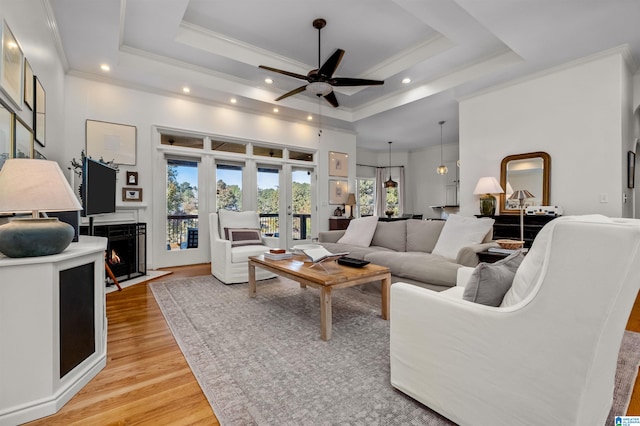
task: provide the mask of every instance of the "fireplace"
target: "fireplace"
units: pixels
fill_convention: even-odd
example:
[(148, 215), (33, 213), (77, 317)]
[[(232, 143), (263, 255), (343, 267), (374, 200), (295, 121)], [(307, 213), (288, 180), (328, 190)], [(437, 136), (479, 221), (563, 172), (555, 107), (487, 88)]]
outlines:
[[(100, 225), (94, 226), (94, 235), (107, 238), (108, 241), (105, 259), (116, 279), (120, 282), (146, 275), (146, 223), (127, 223), (121, 224)], [(81, 226), (81, 234), (85, 235), (89, 234), (89, 226)], [(111, 280), (107, 278), (109, 284), (112, 284)]]

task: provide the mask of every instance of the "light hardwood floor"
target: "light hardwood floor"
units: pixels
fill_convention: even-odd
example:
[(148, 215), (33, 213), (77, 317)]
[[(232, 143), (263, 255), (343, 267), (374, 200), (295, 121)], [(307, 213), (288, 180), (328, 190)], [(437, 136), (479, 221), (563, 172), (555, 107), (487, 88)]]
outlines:
[[(56, 414), (27, 424), (29, 425), (83, 425), (109, 426), (124, 425), (220, 425), (171, 333), (147, 284), (141, 283), (107, 295), (108, 337), (107, 366)], [(156, 279), (158, 281), (210, 274), (210, 264), (170, 268), (172, 274)], [(640, 415), (640, 376), (636, 382), (627, 415)], [(627, 326), (628, 330), (640, 332), (640, 294), (636, 301)]]

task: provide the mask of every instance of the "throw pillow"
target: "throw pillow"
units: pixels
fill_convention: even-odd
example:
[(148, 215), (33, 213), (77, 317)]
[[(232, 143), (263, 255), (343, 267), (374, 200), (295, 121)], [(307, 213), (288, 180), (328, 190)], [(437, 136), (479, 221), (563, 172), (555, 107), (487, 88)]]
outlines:
[(347, 244), (360, 247), (369, 247), (377, 226), (378, 218), (377, 216), (371, 216), (367, 217), (359, 218), (351, 220), (344, 235), (336, 242), (340, 244)]
[(237, 228), (225, 228), (225, 235), (230, 242), (231, 240), (231, 246), (234, 247), (249, 245), (263, 245), (259, 229)]
[(488, 218), (483, 218), (467, 217), (451, 214), (447, 219), (434, 248), (432, 254), (441, 256), (455, 261), (460, 249), (466, 246), (481, 243), (485, 237), (492, 229), (494, 223), (494, 219)]
[(477, 266), (466, 285), (462, 299), (477, 303), (496, 307), (500, 306), (505, 295), (511, 287), (516, 271), (525, 256), (519, 251), (512, 254), (506, 258), (492, 264), (488, 263), (481, 263)]

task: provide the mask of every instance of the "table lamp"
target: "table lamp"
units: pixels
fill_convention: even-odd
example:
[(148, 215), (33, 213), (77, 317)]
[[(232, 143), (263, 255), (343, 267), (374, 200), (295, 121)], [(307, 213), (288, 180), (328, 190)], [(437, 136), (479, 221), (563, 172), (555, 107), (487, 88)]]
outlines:
[(0, 171), (0, 212), (15, 213), (31, 213), (32, 218), (12, 218), (8, 224), (0, 226), (0, 252), (10, 257), (30, 257), (50, 255), (62, 252), (72, 241), (75, 232), (72, 226), (55, 218), (40, 218), (40, 212), (75, 211), (81, 210), (82, 207), (57, 163), (53, 161), (29, 159), (8, 159)]
[(354, 207), (356, 204), (355, 194), (353, 193), (349, 193), (348, 196), (347, 200), (345, 204), (350, 206), (350, 214), (349, 219), (353, 219), (354, 218), (353, 211)]
[(515, 190), (508, 199), (519, 200), (520, 214), (520, 241), (524, 241), (523, 223), (523, 219), (524, 205), (526, 199), (530, 198), (534, 198), (533, 194), (526, 190)]
[(504, 191), (495, 177), (481, 177), (478, 181), (473, 193), (475, 195), (480, 195), (480, 213), (484, 216), (492, 216), (495, 214), (496, 200), (492, 194), (499, 194), (504, 193)]

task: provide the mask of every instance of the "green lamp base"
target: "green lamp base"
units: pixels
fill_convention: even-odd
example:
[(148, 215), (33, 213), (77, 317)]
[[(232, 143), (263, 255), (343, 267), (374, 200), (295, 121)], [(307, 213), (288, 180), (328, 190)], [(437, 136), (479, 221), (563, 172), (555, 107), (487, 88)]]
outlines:
[(490, 194), (485, 194), (480, 196), (480, 214), (484, 216), (491, 216), (495, 215), (496, 201), (495, 197)]

